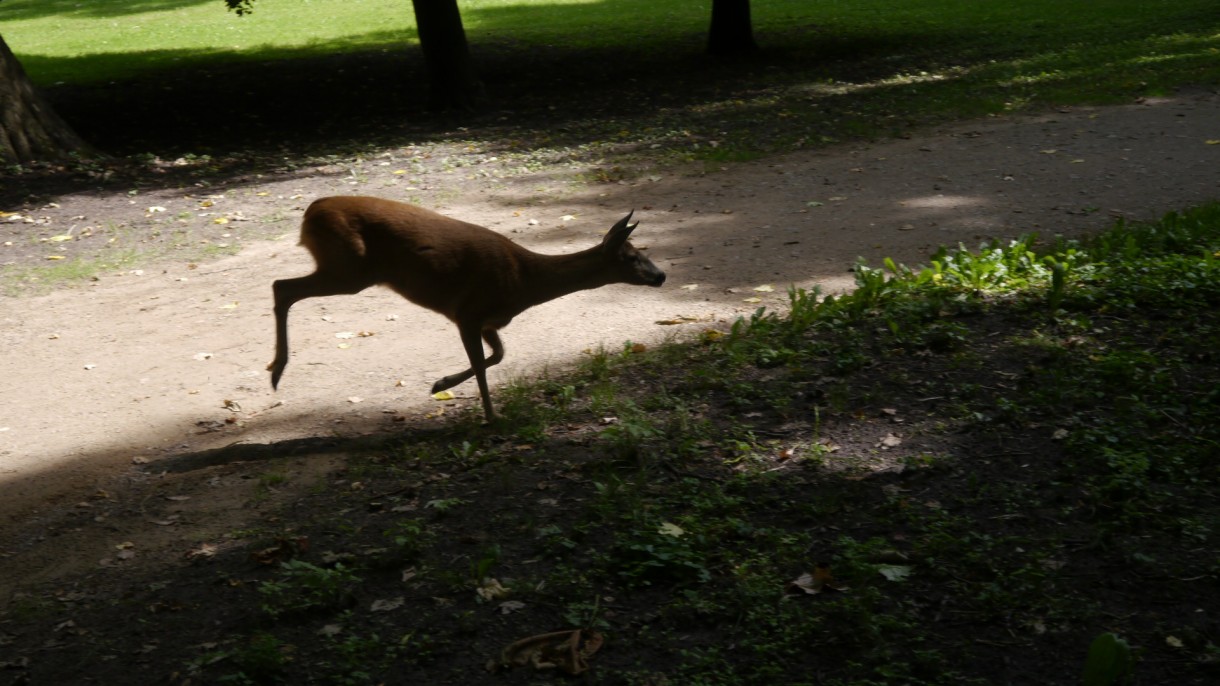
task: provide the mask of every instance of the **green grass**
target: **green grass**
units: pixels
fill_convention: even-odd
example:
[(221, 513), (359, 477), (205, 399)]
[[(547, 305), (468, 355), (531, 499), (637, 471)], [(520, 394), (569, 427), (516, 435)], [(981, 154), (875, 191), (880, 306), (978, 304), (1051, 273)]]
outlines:
[[(474, 56), (496, 107), (512, 108), (514, 117), (472, 122), (460, 142), (470, 149), (494, 147), (508, 168), (518, 170), (584, 163), (572, 176), (593, 182), (614, 181), (678, 161), (701, 161), (711, 169), (760, 156), (847, 140), (909, 135), (913, 128), (931, 123), (1078, 104), (1106, 104), (1171, 93), (1180, 86), (1220, 84), (1220, 20), (1210, 0), (986, 3), (957, 0), (808, 2), (791, 0), (753, 3), (756, 37), (765, 50), (757, 58), (734, 63), (704, 57), (708, 7), (679, 0), (547, 3), (477, 0), (460, 4)], [(360, 150), (372, 155), (393, 130), (393, 145), (437, 143), (424, 112), (424, 85), (412, 14), (402, 1), (258, 0), (252, 15), (237, 17), (219, 0), (99, 0), (89, 3), (4, 0), (0, 4), (0, 31), (39, 85), (62, 84), (60, 112), (99, 147), (120, 154), (149, 153), (168, 158), (203, 152), (214, 156), (259, 155), (269, 139), (305, 158)], [(369, 105), (356, 117), (334, 97), (305, 113), (311, 88), (343, 88)], [(301, 109), (303, 115), (269, 132), (266, 122), (281, 119), (276, 105)], [(250, 104), (239, 113), (209, 106), (235, 96)], [(131, 129), (94, 113), (126, 110)], [(161, 117), (161, 105), (181, 111), (177, 126)], [(439, 156), (460, 162), (466, 154), (455, 148)], [(408, 73), (400, 89), (383, 85)], [(344, 54), (348, 59), (321, 63), (317, 58)]]
[[(1054, 93), (1055, 98), (1085, 98), (1191, 80), (1215, 81), (1220, 24), (1208, 0), (1146, 1), (981, 3), (958, 0), (806, 2), (781, 0), (753, 4), (755, 28), (764, 46), (829, 63), (839, 60), (870, 63), (870, 79), (838, 84), (828, 67), (823, 82), (809, 82), (810, 88), (892, 88), (914, 84), (934, 92), (942, 82), (964, 80), (1017, 88), (1028, 95)], [(312, 0), (256, 0), (254, 13), (241, 18), (227, 11), (221, 0), (92, 0), (5, 0), (0, 6), (0, 31), (38, 83), (79, 83), (123, 79), (135, 74), (196, 64), (374, 50), (403, 51), (416, 41), (413, 14), (401, 0)], [(546, 2), (474, 0), (461, 4), (465, 24), (477, 56), (480, 44), (510, 43), (528, 51), (530, 45), (567, 48), (626, 47), (638, 53), (697, 48), (707, 28), (707, 6), (675, 0), (658, 3), (639, 0)]]
[(62, 260), (48, 261), (42, 264), (5, 268), (0, 274), (0, 294), (13, 296), (18, 295), (43, 294), (66, 285), (76, 285), (97, 278), (99, 274), (127, 270), (146, 263), (146, 258), (134, 249), (108, 250), (102, 257), (86, 256), (69, 257)]

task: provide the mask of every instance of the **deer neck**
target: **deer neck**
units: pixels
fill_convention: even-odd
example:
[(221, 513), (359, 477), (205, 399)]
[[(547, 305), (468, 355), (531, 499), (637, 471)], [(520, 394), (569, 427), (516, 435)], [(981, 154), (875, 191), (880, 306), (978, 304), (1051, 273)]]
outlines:
[(596, 288), (610, 283), (610, 278), (604, 268), (601, 250), (599, 246), (580, 252), (561, 255), (546, 255), (532, 252), (524, 265), (525, 281), (530, 287), (526, 297), (531, 307), (574, 292)]

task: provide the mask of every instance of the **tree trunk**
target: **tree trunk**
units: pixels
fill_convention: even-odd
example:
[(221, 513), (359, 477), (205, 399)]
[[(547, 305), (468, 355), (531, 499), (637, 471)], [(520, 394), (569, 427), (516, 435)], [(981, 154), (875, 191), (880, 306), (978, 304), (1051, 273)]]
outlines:
[(58, 116), (33, 86), (20, 63), (0, 35), (0, 163), (9, 164), (63, 159), (74, 154), (87, 155), (98, 154)]
[(473, 109), (483, 98), (483, 88), (474, 70), (458, 6), (456, 0), (412, 0), (420, 42), (430, 83), (430, 106), (434, 109)]
[(749, 53), (758, 49), (753, 37), (750, 10), (750, 0), (713, 0), (711, 22), (709, 31), (708, 50), (712, 55), (722, 56)]

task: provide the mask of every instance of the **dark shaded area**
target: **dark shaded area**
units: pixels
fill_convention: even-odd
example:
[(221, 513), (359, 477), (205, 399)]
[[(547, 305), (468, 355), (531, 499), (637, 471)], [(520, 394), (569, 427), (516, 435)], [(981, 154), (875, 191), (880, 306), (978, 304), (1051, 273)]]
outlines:
[[(201, 56), (193, 53), (148, 54), (150, 63), (171, 64), (180, 60), (187, 66), (104, 84), (57, 86), (44, 89), (54, 108), (88, 141), (117, 160), (74, 167), (37, 168), (0, 184), (0, 201), (16, 205), (31, 196), (48, 198), (94, 186), (98, 191), (124, 189), (134, 183), (165, 187), (195, 183), (202, 171), (216, 182), (271, 168), (280, 169), (328, 155), (358, 154), (371, 149), (462, 139), (492, 140), (508, 150), (529, 150), (542, 145), (555, 148), (614, 138), (623, 130), (737, 129), (766, 118), (770, 127), (805, 123), (775, 120), (776, 103), (756, 112), (748, 100), (796, 82), (834, 78), (874, 78), (894, 68), (874, 58), (896, 51), (905, 39), (825, 36), (805, 26), (787, 36), (768, 36), (766, 43), (808, 46), (758, 51), (747, 58), (724, 60), (705, 55), (703, 35), (693, 35), (664, 53), (631, 45), (593, 50), (477, 42), (473, 46), (478, 73), (488, 92), (484, 108), (473, 112), (430, 112), (428, 80), (422, 54), (415, 48), (291, 57), (280, 51), (261, 59), (203, 67), (190, 65)], [(167, 161), (211, 157), (206, 169), (161, 167), (152, 175), (143, 162), (154, 157)], [(740, 112), (692, 114), (691, 110), (722, 101), (737, 101)]]
[[(1211, 599), (1198, 595), (1209, 559), (1181, 548), (1181, 541), (1117, 529), (1094, 510), (1100, 466), (1081, 474), (1069, 448), (1049, 432), (1057, 403), (1014, 415), (1075, 352), (1036, 349), (1019, 342), (1036, 317), (1017, 306), (934, 316), (929, 338), (898, 343), (881, 326), (813, 340), (826, 349), (810, 367), (751, 366), (723, 380), (694, 372), (707, 349), (689, 348), (685, 365), (626, 367), (613, 374), (618, 387), (644, 389), (633, 401), (662, 415), (696, 412), (704, 424), (697, 445), (679, 431), (626, 440), (606, 431), (592, 411), (579, 411), (531, 440), (459, 423), (395, 435), (239, 446), (155, 462), (145, 471), (182, 473), (178, 481), (133, 483), (103, 507), (114, 518), (124, 511), (154, 522), (175, 522), (183, 504), (215, 492), (208, 484), (253, 482), (268, 468), (291, 469), (296, 454), (359, 453), (312, 489), (271, 504), (251, 495), (240, 534), (176, 541), (175, 555), (150, 573), (133, 562), (111, 562), (63, 582), (26, 586), (6, 627), (12, 674), (28, 683), (72, 683), (87, 675), (105, 683), (146, 682), (176, 672), (207, 683), (240, 674), (259, 683), (295, 683), (360, 673), (367, 683), (494, 684), (538, 683), (528, 667), (490, 674), (484, 666), (503, 646), (531, 634), (573, 625), (594, 594), (603, 598), (597, 626), (612, 640), (591, 662), (599, 684), (639, 683), (644, 675), (671, 675), (734, 641), (757, 647), (728, 612), (776, 613), (766, 665), (751, 651), (727, 654), (719, 666), (744, 684), (765, 670), (781, 684), (817, 673), (825, 680), (864, 679), (872, 663), (903, 666), (926, 683), (1069, 684), (1093, 635), (1116, 630), (1146, 650), (1138, 672), (1145, 683), (1206, 684), (1215, 672), (1210, 665), (1180, 658), (1162, 639), (1167, 630), (1186, 637), (1193, 651), (1216, 632)], [(633, 528), (630, 492), (637, 482), (662, 517), (717, 534), (698, 555), (656, 566), (636, 566), (624, 532)], [(775, 550), (773, 582), (765, 596), (732, 596), (734, 575), (750, 575), (734, 556), (778, 532), (804, 542), (799, 552)], [(277, 609), (274, 584), (288, 584), (284, 562), (308, 563), (314, 570), (356, 570), (342, 592)], [(848, 592), (780, 599), (784, 583), (814, 561), (832, 563)], [(886, 581), (868, 565), (854, 571), (846, 562), (867, 542), (916, 572), (901, 583)], [(473, 591), (479, 569), (513, 587), (523, 607), (508, 614)], [(745, 473), (735, 469), (734, 437), (745, 431), (765, 464)], [(66, 536), (103, 506), (64, 513), (46, 526), (48, 537)], [(823, 445), (823, 460), (784, 460), (778, 449), (795, 445)], [(1182, 501), (1206, 507), (1212, 493), (1204, 486), (1182, 494)], [(902, 434), (902, 444), (878, 450), (880, 436)], [(545, 393), (521, 399), (536, 409), (549, 401)], [(1151, 344), (1159, 327), (1146, 327), (1138, 338)], [(676, 397), (700, 402), (696, 405), (663, 406)], [(714, 573), (706, 582), (690, 576), (702, 567)], [(1158, 430), (1175, 431), (1171, 417), (1158, 420)], [(598, 382), (578, 377), (581, 394)]]
[[(309, 155), (373, 145), (380, 141), (426, 140), (464, 126), (463, 135), (492, 137), (506, 130), (563, 139), (565, 127), (591, 119), (647, 119), (656, 117), (658, 108), (695, 106), (728, 97), (747, 97), (769, 87), (827, 78), (867, 80), (919, 59), (903, 52), (917, 36), (830, 36), (809, 25), (761, 39), (770, 49), (731, 61), (706, 56), (704, 34), (693, 34), (661, 51), (656, 45), (625, 42), (619, 46), (591, 49), (533, 45), (476, 37), (472, 43), (476, 71), (487, 88), (488, 105), (476, 113), (434, 115), (428, 111), (428, 76), (419, 46), (318, 56), (315, 51), (287, 52), (279, 50), (238, 62), (204, 67), (190, 66), (201, 58), (194, 52), (147, 54), (147, 62), (167, 69), (131, 79), (95, 85), (49, 87), (46, 93), (65, 118), (97, 146), (115, 155), (148, 153), (166, 157), (187, 154)], [(893, 55), (884, 65), (876, 58)], [(41, 58), (26, 58), (27, 66)]]

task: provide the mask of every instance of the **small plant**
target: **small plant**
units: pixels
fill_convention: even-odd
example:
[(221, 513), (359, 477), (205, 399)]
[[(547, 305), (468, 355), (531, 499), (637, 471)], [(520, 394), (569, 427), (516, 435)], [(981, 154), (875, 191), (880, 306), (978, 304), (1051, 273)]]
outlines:
[(657, 585), (682, 586), (709, 581), (711, 574), (705, 555), (698, 547), (705, 542), (702, 537), (685, 531), (671, 523), (662, 523), (651, 529), (637, 529), (624, 532), (603, 559), (607, 568), (613, 571), (628, 587), (637, 587)]
[(564, 610), (564, 618), (570, 626), (585, 629), (600, 629), (605, 630), (610, 628), (610, 624), (604, 617), (604, 612), (601, 606), (601, 596), (595, 596), (593, 602), (581, 601), (568, 603)]
[(491, 570), (500, 559), (502, 554), (499, 547), (494, 545), (484, 550), (480, 557), (471, 563), (471, 577), (476, 585), (482, 584), (484, 580), (490, 577)]
[(1112, 633), (1102, 633), (1090, 645), (1085, 664), (1082, 679), (1084, 686), (1113, 686), (1132, 681), (1134, 674), (1134, 660), (1130, 646), (1126, 641)]
[(640, 460), (645, 453), (645, 447), (652, 441), (660, 437), (661, 431), (646, 417), (632, 406), (616, 422), (601, 431), (601, 437), (608, 445), (610, 452), (621, 459), (631, 459)]
[(291, 660), (292, 647), (283, 643), (273, 635), (265, 633), (258, 633), (253, 636), (242, 646), (234, 650), (230, 655), (231, 661), (240, 668), (240, 673), (223, 676), (218, 681), (222, 683), (266, 683), (277, 679), (283, 674)]
[(409, 560), (417, 558), (424, 551), (434, 538), (432, 531), (421, 520), (409, 519), (396, 522), (393, 526), (384, 531), (384, 535), (392, 545), (396, 558), (403, 560)]
[(257, 589), (263, 597), (262, 610), (272, 617), (314, 611), (332, 610), (344, 606), (351, 598), (351, 590), (359, 584), (360, 578), (351, 570), (339, 562), (330, 568), (320, 567), (301, 560), (292, 560), (281, 564), (281, 579), (264, 582)]
[(429, 509), (435, 511), (439, 516), (443, 516), (461, 505), (466, 503), (467, 501), (461, 498), (453, 497), (454, 498), (438, 499), (431, 500), (424, 504), (425, 509)]

